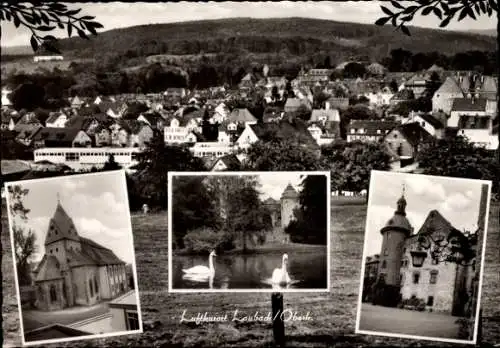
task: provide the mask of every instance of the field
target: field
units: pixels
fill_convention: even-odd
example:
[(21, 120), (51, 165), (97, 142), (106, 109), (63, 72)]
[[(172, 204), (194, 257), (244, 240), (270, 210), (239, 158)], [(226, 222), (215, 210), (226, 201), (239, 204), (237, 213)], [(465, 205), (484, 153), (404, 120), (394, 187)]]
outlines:
[[(191, 313), (202, 312), (231, 312), (236, 309), (250, 315), (256, 311), (267, 313), (271, 308), (270, 294), (247, 293), (243, 294), (167, 294), (167, 215), (161, 215), (132, 216), (144, 328), (144, 334), (69, 343), (68, 347), (87, 347), (91, 346), (114, 347), (132, 346), (161, 347), (272, 347), (272, 333), (271, 324), (266, 322), (230, 322), (215, 324), (180, 323), (180, 317), (184, 308)], [(284, 294), (284, 306), (300, 315), (310, 314), (312, 321), (292, 321), (285, 324), (287, 347), (360, 347), (405, 346), (412, 347), (435, 346), (436, 343), (358, 335), (354, 335), (366, 210), (366, 205), (332, 205), (331, 232), (331, 292), (327, 294), (315, 293)], [(490, 213), (483, 293), (483, 341), (490, 343), (500, 343), (500, 260), (499, 249), (500, 237), (498, 216), (500, 205), (493, 205)], [(5, 345), (20, 345), (16, 303), (13, 281), (11, 252), (4, 218), (2, 242), (4, 248), (2, 269), (4, 276), (4, 321)]]

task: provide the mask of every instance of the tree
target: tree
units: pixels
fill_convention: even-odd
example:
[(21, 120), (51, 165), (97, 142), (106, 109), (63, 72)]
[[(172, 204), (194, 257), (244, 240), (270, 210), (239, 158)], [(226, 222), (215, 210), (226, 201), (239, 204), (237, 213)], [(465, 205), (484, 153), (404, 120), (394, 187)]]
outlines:
[(27, 221), (27, 214), (31, 211), (23, 205), (23, 198), (29, 193), (29, 189), (24, 189), (19, 185), (15, 185), (13, 186), (8, 186), (8, 192), (10, 196), (10, 203), (9, 207), (12, 224), (12, 229), (13, 233), (16, 268), (18, 277), (18, 281), (20, 286), (31, 284), (31, 279), (29, 261), (37, 249), (36, 246), (36, 237), (34, 233), (31, 229), (26, 232), (24, 228), (19, 225), (19, 219), (22, 221)]
[(345, 67), (343, 73), (343, 77), (346, 78), (354, 78), (363, 77), (366, 73), (366, 69), (364, 65), (360, 63), (354, 62), (349, 62)]
[(102, 171), (109, 171), (122, 169), (122, 167), (117, 163), (113, 154), (110, 154), (102, 169)]
[(294, 211), (295, 218), (287, 227), (286, 232), (290, 234), (290, 238), (294, 242), (317, 244), (327, 244), (327, 214), (330, 214), (327, 210), (327, 196), (330, 194), (327, 191), (327, 183), (326, 176), (322, 175), (308, 175), (303, 180), (301, 184), (302, 189), (299, 194), (299, 199), (300, 207)]
[(463, 137), (448, 137), (441, 139), (437, 139), (423, 145), (416, 158), (419, 164), (419, 168), (422, 168), (424, 174), (465, 178), (489, 180), (493, 181), (492, 191), (498, 194), (499, 190), (498, 173), (500, 173), (500, 165), (498, 155), (481, 147), (476, 146)]
[(44, 3), (40, 2), (26, 3), (11, 3), (7, 2), (0, 5), (0, 20), (12, 22), (16, 28), (24, 27), (30, 30), (32, 35), (30, 41), (33, 50), (36, 51), (41, 47), (55, 53), (60, 53), (55, 44), (58, 40), (52, 35), (45, 35), (45, 33), (52, 31), (57, 28), (67, 30), (68, 37), (72, 37), (72, 33), (76, 32), (80, 38), (89, 39), (89, 34), (97, 35), (96, 29), (103, 28), (103, 24), (93, 21), (95, 17), (91, 16), (76, 16), (82, 9), (71, 10), (64, 4), (57, 2)]
[(329, 167), (331, 171), (332, 190), (341, 190), (359, 192), (365, 189), (368, 190), (371, 170), (388, 170), (390, 167), (390, 156), (385, 150), (383, 143), (372, 143), (356, 142), (348, 143), (340, 141), (329, 145), (322, 147), (322, 156)]
[(146, 149), (138, 155), (139, 162), (136, 167), (137, 171), (134, 176), (138, 189), (142, 194), (142, 199), (150, 205), (165, 209), (167, 206), (168, 188), (167, 184), (168, 174), (169, 171), (201, 171), (206, 170), (203, 161), (199, 158), (193, 156), (188, 148), (184, 146), (171, 146), (165, 145), (163, 138), (159, 132), (157, 132)]
[(20, 85), (15, 89), (14, 89), (10, 95), (10, 99), (12, 103), (14, 109), (18, 110), (25, 109), (28, 111), (31, 111), (35, 109), (44, 105), (45, 95), (45, 90), (41, 87), (32, 83), (25, 83)]
[(265, 171), (304, 171), (308, 170), (312, 171), (322, 169), (322, 164), (315, 150), (304, 144), (300, 144), (296, 139), (275, 139), (267, 141), (259, 141), (253, 144), (246, 152), (246, 158), (243, 164), (246, 170)]

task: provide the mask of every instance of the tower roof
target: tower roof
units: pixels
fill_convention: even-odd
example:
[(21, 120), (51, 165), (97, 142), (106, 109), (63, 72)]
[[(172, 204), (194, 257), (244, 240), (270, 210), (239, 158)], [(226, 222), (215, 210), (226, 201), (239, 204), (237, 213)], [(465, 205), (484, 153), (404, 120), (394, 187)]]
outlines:
[(290, 183), (289, 183), (282, 194), (281, 199), (290, 198), (296, 198), (298, 197), (298, 193), (297, 192)]
[(385, 226), (381, 229), (381, 233), (389, 231), (397, 231), (404, 232), (407, 237), (412, 233), (412, 227), (410, 223), (406, 217), (406, 213), (405, 209), (407, 204), (406, 200), (404, 196), (404, 186), (403, 188), (403, 192), (402, 196), (398, 199), (397, 204), (397, 208), (392, 218), (388, 220)]
[(77, 241), (81, 241), (80, 240), (73, 221), (66, 212), (59, 201), (58, 201), (56, 209), (54, 214), (49, 223), (48, 231), (46, 237), (45, 241), (45, 245), (55, 242), (62, 239), (68, 239)]

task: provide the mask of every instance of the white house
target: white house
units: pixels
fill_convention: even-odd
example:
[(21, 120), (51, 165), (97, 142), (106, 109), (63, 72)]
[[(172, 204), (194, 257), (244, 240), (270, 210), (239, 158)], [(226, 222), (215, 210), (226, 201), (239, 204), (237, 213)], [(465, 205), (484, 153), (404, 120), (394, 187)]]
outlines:
[(197, 142), (190, 149), (193, 154), (193, 156), (203, 158), (209, 158), (214, 159), (223, 156), (227, 155), (233, 152), (234, 148), (232, 144), (228, 143), (214, 142)]
[(240, 135), (236, 141), (236, 143), (238, 147), (244, 149), (249, 147), (260, 139), (258, 137), (257, 135), (252, 128), (251, 125), (246, 125), (243, 131)]
[(390, 101), (394, 94), (387, 90), (383, 90), (385, 91), (380, 91), (376, 93), (372, 92), (367, 93), (363, 94), (369, 101), (370, 105), (374, 106), (378, 106), (378, 107), (386, 105), (390, 105)]
[(11, 106), (12, 104), (9, 98), (9, 96), (12, 92), (13, 91), (7, 88), (2, 88), (2, 97), (1, 102), (2, 106)]
[(46, 127), (55, 128), (64, 128), (68, 118), (64, 113), (53, 113), (46, 121)]
[(486, 99), (480, 98), (455, 98), (451, 108), (450, 117), (447, 124), (448, 127), (458, 127), (460, 116), (468, 116), (483, 117), (488, 115), (486, 108), (487, 104)]
[(457, 98), (464, 98), (464, 94), (457, 81), (452, 77), (447, 77), (443, 84), (437, 89), (432, 98), (432, 112), (443, 112), (447, 114), (450, 114), (454, 99)]
[(38, 62), (55, 61), (60, 61), (64, 60), (64, 57), (61, 55), (36, 55), (38, 56), (34, 56), (34, 62)]
[(188, 142), (187, 137), (189, 133), (194, 132), (201, 132), (201, 128), (195, 118), (187, 120), (175, 117), (170, 120), (170, 124), (164, 127), (164, 139), (165, 143), (184, 143)]
[(417, 113), (412, 111), (407, 118), (402, 118), (402, 124), (411, 123), (417, 122), (421, 127), (425, 129), (428, 133), (437, 138), (442, 138), (444, 130), (444, 126), (441, 121), (440, 121), (431, 115), (422, 113)]

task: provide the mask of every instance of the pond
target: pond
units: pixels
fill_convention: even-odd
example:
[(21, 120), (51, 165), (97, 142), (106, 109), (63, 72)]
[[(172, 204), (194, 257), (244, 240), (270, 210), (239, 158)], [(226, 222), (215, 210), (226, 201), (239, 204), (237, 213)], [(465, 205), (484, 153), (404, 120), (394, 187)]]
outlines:
[[(173, 256), (172, 265), (172, 290), (195, 289), (244, 289), (248, 290), (261, 289), (274, 289), (271, 280), (274, 269), (282, 267), (282, 253), (272, 253), (241, 255), (222, 255), (214, 257), (214, 265), (215, 271), (213, 277), (208, 276), (199, 278), (185, 277), (183, 270), (200, 265), (209, 266), (209, 256)], [(286, 286), (287, 289), (327, 289), (327, 256), (326, 245), (324, 249), (304, 252), (289, 252), (287, 270), (292, 283)]]

